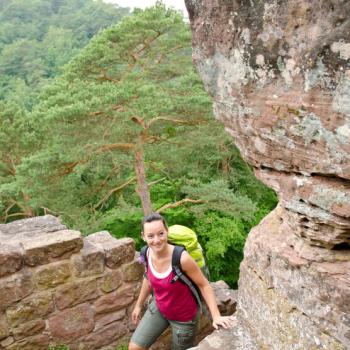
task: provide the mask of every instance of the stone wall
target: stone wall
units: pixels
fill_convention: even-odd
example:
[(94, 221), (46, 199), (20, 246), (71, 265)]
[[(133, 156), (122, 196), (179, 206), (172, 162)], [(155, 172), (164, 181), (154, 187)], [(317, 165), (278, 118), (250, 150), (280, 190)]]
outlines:
[(121, 344), (130, 334), (132, 326), (129, 322), (130, 308), (136, 298), (144, 268), (134, 260), (135, 252), (133, 239), (127, 238), (116, 240), (107, 232), (99, 232), (83, 238), (79, 232), (66, 229), (57, 219), (51, 216), (45, 216), (16, 222), (0, 226), (0, 349), (13, 350), (34, 350), (47, 349), (49, 345), (60, 344), (70, 345), (72, 349), (99, 349), (112, 344)]
[[(257, 177), (277, 191), (279, 198), (279, 206), (249, 233), (240, 274), (236, 328), (226, 334), (226, 349), (273, 349), (277, 350), (350, 349), (350, 16), (350, 1), (329, 0), (185, 0), (189, 15), (193, 37), (193, 60), (214, 103), (215, 117), (223, 123), (239, 148), (243, 157), (254, 167)], [(216, 332), (201, 344), (201, 349), (224, 349)]]
[[(63, 344), (69, 346), (71, 350), (90, 350), (103, 349), (116, 350), (119, 345), (127, 344), (134, 327), (130, 321), (130, 314), (137, 298), (145, 267), (136, 261), (134, 242), (131, 238), (115, 239), (106, 231), (98, 232), (83, 238), (78, 231), (69, 230), (55, 217), (48, 215), (14, 222), (0, 226), (0, 350), (46, 350), (50, 346)], [(222, 314), (231, 315), (235, 310), (237, 297), (235, 291), (230, 290), (226, 283), (220, 281), (212, 284), (216, 295), (219, 308)], [(169, 350), (171, 332), (167, 331), (151, 349), (155, 350)], [(212, 331), (211, 322), (203, 316), (200, 322), (198, 342)]]

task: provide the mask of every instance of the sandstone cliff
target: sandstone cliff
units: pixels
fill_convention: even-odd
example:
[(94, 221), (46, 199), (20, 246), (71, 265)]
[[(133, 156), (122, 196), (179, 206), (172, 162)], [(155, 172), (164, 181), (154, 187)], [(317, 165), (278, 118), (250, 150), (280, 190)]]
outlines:
[(193, 34), (193, 60), (213, 101), (216, 118), (225, 124), (227, 131), (231, 134), (245, 159), (255, 168), (256, 176), (276, 190), (279, 196), (279, 206), (250, 233), (245, 249), (245, 257), (241, 267), (237, 320), (235, 327), (228, 332), (214, 334), (200, 345), (199, 349), (329, 349), (350, 349), (350, 94), (350, 1), (334, 0), (268, 0), (185, 0)]

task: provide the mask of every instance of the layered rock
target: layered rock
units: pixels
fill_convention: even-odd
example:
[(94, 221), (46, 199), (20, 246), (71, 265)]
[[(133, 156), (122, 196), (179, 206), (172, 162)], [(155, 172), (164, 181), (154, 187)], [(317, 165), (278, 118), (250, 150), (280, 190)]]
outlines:
[[(276, 190), (279, 196), (279, 205), (263, 222), (250, 233), (245, 249), (245, 257), (241, 267), (237, 321), (237, 328), (250, 335), (252, 340), (249, 346), (259, 349), (350, 349), (350, 100), (350, 2), (338, 0), (329, 1), (275, 0), (266, 1), (186, 0), (193, 36), (193, 59), (207, 90), (213, 98), (215, 117), (224, 123), (227, 131), (232, 135), (244, 158), (254, 167), (257, 177)], [(230, 349), (245, 349), (239, 337), (242, 332), (233, 330)], [(203, 349), (217, 348), (213, 340), (201, 345)]]

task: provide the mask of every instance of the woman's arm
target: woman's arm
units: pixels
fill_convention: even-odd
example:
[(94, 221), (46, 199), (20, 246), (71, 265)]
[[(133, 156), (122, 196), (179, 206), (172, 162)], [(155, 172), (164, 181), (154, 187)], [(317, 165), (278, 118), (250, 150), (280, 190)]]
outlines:
[(220, 326), (227, 328), (231, 325), (231, 318), (221, 316), (218, 308), (213, 290), (207, 279), (205, 277), (197, 264), (189, 254), (186, 252), (181, 255), (180, 263), (182, 269), (186, 274), (198, 287), (208, 307), (211, 314), (213, 320), (212, 325), (216, 330)]
[(146, 277), (145, 279), (144, 277), (142, 284), (140, 292), (134, 308), (132, 312), (132, 322), (136, 325), (140, 321), (141, 317), (141, 311), (144, 304), (151, 291), (150, 284)]

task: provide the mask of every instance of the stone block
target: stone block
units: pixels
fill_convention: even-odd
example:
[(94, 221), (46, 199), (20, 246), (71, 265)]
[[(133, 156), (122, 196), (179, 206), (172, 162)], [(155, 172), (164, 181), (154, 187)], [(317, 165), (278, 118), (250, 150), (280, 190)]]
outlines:
[(122, 321), (116, 321), (88, 335), (84, 340), (84, 345), (89, 349), (99, 349), (112, 343), (126, 334), (127, 334), (128, 330), (126, 323)]
[(229, 288), (229, 287), (224, 281), (220, 280), (220, 281), (210, 283), (213, 289), (217, 304), (220, 311), (221, 315), (226, 316), (232, 315), (236, 310), (237, 301), (238, 297), (238, 293), (237, 290), (233, 290)]
[(100, 288), (104, 292), (108, 293), (115, 290), (122, 284), (123, 280), (123, 276), (121, 270), (112, 270), (108, 269), (99, 282)]
[(95, 326), (94, 331), (96, 331), (109, 324), (116, 321), (123, 319), (126, 315), (126, 309), (122, 309), (108, 314), (97, 315), (95, 322)]
[(22, 250), (19, 244), (8, 244), (0, 243), (0, 277), (2, 277), (13, 273), (21, 269), (22, 266), (23, 256)]
[(105, 260), (106, 266), (113, 269), (118, 267), (123, 263), (132, 261), (134, 257), (135, 253), (135, 244), (132, 238), (128, 238), (116, 239), (110, 235), (107, 231), (102, 231), (89, 235), (87, 238), (89, 242), (103, 249), (105, 253)]
[(42, 266), (37, 269), (34, 274), (34, 279), (37, 285), (41, 289), (47, 289), (55, 287), (66, 282), (70, 278), (71, 274), (71, 270), (69, 261), (62, 261), (56, 262), (46, 265)]
[(105, 258), (103, 249), (95, 245), (90, 243), (87, 238), (84, 238), (84, 244), (82, 249), (79, 254), (72, 256), (73, 265), (74, 269), (74, 274), (79, 277), (85, 277), (103, 273), (105, 265), (104, 260)]
[(54, 295), (55, 304), (60, 310), (77, 305), (86, 301), (98, 298), (98, 294), (97, 279), (85, 279), (83, 280), (78, 280), (68, 284), (59, 287)]
[(47, 350), (47, 349), (49, 345), (49, 336), (46, 334), (41, 334), (31, 337), (29, 337), (19, 342), (14, 343), (6, 348), (6, 350)]
[(34, 285), (32, 279), (32, 273), (28, 269), (24, 269), (21, 271), (4, 278), (0, 279), (0, 310), (5, 310), (7, 307), (31, 294), (34, 288)]
[(12, 242), (17, 242), (23, 239), (28, 238), (32, 238), (46, 233), (58, 231), (66, 229), (66, 226), (62, 224), (58, 218), (51, 215), (45, 215), (26, 219), (18, 220), (12, 222), (7, 224), (0, 224), (0, 240), (4, 240), (8, 243), (14, 241)]
[(235, 316), (233, 319), (232, 326), (227, 329), (220, 328), (216, 330), (211, 334), (204, 339), (195, 347), (188, 349), (189, 350), (221, 350), (225, 349), (246, 350), (267, 350), (267, 348), (260, 347), (255, 341), (247, 327), (239, 321), (239, 319)]
[(25, 257), (25, 263), (30, 266), (44, 265), (56, 260), (62, 260), (70, 257), (74, 253), (80, 251), (83, 245), (83, 240), (80, 232), (71, 230), (63, 230), (55, 232), (39, 235), (32, 238), (23, 240), (22, 244), (24, 249)]
[(119, 310), (126, 307), (134, 301), (135, 297), (135, 284), (124, 284), (115, 291), (101, 297), (95, 301), (94, 306), (97, 314), (103, 313), (107, 313)]
[(16, 341), (20, 340), (27, 337), (32, 336), (39, 333), (45, 329), (45, 321), (41, 319), (20, 324), (17, 328), (12, 329), (12, 333)]
[(139, 263), (136, 260), (128, 264), (124, 264), (122, 268), (123, 272), (123, 277), (124, 281), (128, 282), (135, 281), (140, 281), (145, 271), (144, 265)]
[(14, 343), (14, 338), (11, 336), (1, 341), (0, 344), (3, 347), (0, 347), (1, 350), (3, 350), (3, 348), (5, 348), (10, 345)]
[(0, 312), (0, 340), (6, 338), (9, 334), (9, 330), (7, 322), (5, 313), (4, 312)]
[(48, 327), (54, 340), (58, 342), (67, 343), (75, 340), (81, 337), (90, 333), (94, 328), (94, 311), (92, 307), (88, 304), (82, 304), (73, 308), (61, 311), (50, 317), (48, 321)]
[(41, 292), (43, 293), (38, 293), (25, 299), (13, 306), (7, 309), (6, 313), (8, 321), (11, 327), (17, 327), (22, 324), (33, 320), (41, 318), (49, 314), (54, 310), (54, 306), (51, 293), (49, 292)]

